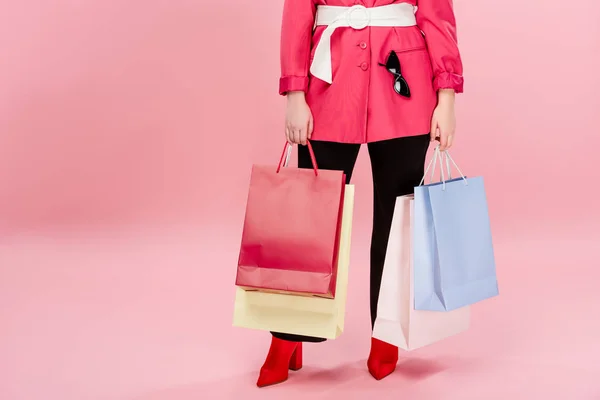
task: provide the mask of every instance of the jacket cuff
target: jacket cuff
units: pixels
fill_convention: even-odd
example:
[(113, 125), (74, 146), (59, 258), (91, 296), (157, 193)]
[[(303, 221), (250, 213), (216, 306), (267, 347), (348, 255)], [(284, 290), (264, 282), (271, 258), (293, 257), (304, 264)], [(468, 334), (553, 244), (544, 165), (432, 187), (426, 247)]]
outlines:
[(308, 82), (309, 80), (307, 76), (284, 76), (280, 78), (279, 85), (279, 95), (285, 95), (289, 92), (294, 91), (298, 91), (307, 92), (308, 88)]
[(447, 72), (442, 72), (435, 77), (433, 85), (436, 92), (440, 89), (453, 89), (457, 93), (463, 93), (464, 78), (460, 75)]

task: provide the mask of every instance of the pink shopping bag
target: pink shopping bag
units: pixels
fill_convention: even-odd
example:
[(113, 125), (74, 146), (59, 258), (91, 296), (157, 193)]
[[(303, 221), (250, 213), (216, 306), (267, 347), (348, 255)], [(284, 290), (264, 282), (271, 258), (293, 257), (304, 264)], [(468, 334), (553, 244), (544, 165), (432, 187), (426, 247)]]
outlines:
[(378, 303), (378, 310), (373, 332), (373, 337), (399, 347), (405, 350), (413, 350), (433, 343), (467, 330), (470, 322), (470, 310), (468, 306), (445, 312), (431, 311), (418, 311), (414, 309), (413, 254), (412, 240), (413, 232), (413, 195), (397, 197), (385, 261), (382, 281)]
[(319, 170), (310, 143), (309, 147), (314, 169), (282, 168), (289, 156), (290, 145), (286, 144), (278, 167), (253, 165), (237, 271), (236, 285), (246, 289), (255, 289), (296, 294), (321, 296), (331, 298), (335, 296), (338, 244), (345, 183), (345, 177), (343, 171)]

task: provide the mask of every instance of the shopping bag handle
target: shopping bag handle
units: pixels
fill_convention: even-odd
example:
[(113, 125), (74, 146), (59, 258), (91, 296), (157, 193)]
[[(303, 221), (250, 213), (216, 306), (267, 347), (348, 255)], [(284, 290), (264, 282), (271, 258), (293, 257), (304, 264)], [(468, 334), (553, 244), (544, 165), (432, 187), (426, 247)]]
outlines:
[(451, 168), (450, 164), (451, 162), (459, 173), (465, 184), (468, 185), (468, 181), (460, 169), (447, 150), (441, 152), (439, 143), (434, 150), (434, 154), (432, 158), (425, 171), (419, 186), (423, 185), (428, 172), (431, 168), (431, 175), (430, 180), (433, 181), (435, 170), (437, 163), (438, 157), (440, 162), (440, 182), (442, 182), (442, 189), (445, 190), (446, 183), (447, 179), (444, 173), (444, 163), (442, 159), (445, 156), (446, 172), (448, 175), (448, 180), (452, 179), (451, 176)]
[[(276, 172), (279, 173), (282, 167), (286, 167), (288, 166), (292, 151), (293, 148), (291, 143), (286, 142), (279, 162), (278, 167)], [(316, 160), (312, 146), (309, 140), (307, 144), (315, 176), (318, 176), (318, 168)]]

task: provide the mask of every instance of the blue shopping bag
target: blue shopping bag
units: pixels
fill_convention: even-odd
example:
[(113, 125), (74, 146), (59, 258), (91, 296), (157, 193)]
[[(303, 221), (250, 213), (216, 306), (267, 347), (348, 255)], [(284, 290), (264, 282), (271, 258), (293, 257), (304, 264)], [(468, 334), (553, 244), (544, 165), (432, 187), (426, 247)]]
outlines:
[[(469, 178), (465, 177), (447, 152), (440, 152), (438, 146), (427, 169), (435, 169), (436, 161), (440, 159), (441, 182), (416, 186), (414, 197), (414, 218), (413, 239), (415, 310), (448, 311), (476, 303), (499, 294), (488, 210), (483, 178), (479, 177)], [(445, 179), (442, 159), (445, 155), (447, 171), (450, 178), (450, 160), (462, 176), (456, 179)]]

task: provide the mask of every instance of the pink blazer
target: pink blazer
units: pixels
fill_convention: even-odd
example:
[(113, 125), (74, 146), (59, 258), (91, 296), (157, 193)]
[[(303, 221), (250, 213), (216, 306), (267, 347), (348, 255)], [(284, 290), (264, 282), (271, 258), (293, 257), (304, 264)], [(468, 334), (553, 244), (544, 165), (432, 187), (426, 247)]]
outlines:
[[(437, 101), (436, 91), (441, 88), (452, 88), (459, 94), (463, 89), (462, 64), (457, 44), (456, 26), (452, 0), (410, 0), (404, 1), (418, 7), (416, 14), (417, 26), (409, 27), (368, 27), (359, 31), (348, 27), (337, 29), (331, 38), (331, 48), (333, 81), (331, 85), (310, 75), (309, 66), (314, 54), (314, 50), (325, 27), (320, 25), (313, 30), (317, 4), (340, 6), (350, 6), (358, 4), (368, 7), (380, 6), (400, 2), (392, 0), (285, 0), (281, 36), (281, 74), (279, 92), (283, 95), (291, 91), (304, 91), (314, 118), (313, 140), (332, 141), (346, 143), (364, 143), (429, 133), (432, 113)], [(410, 88), (411, 98), (401, 97), (393, 89), (394, 76), (382, 66), (392, 50), (396, 52), (400, 61), (402, 73)]]

